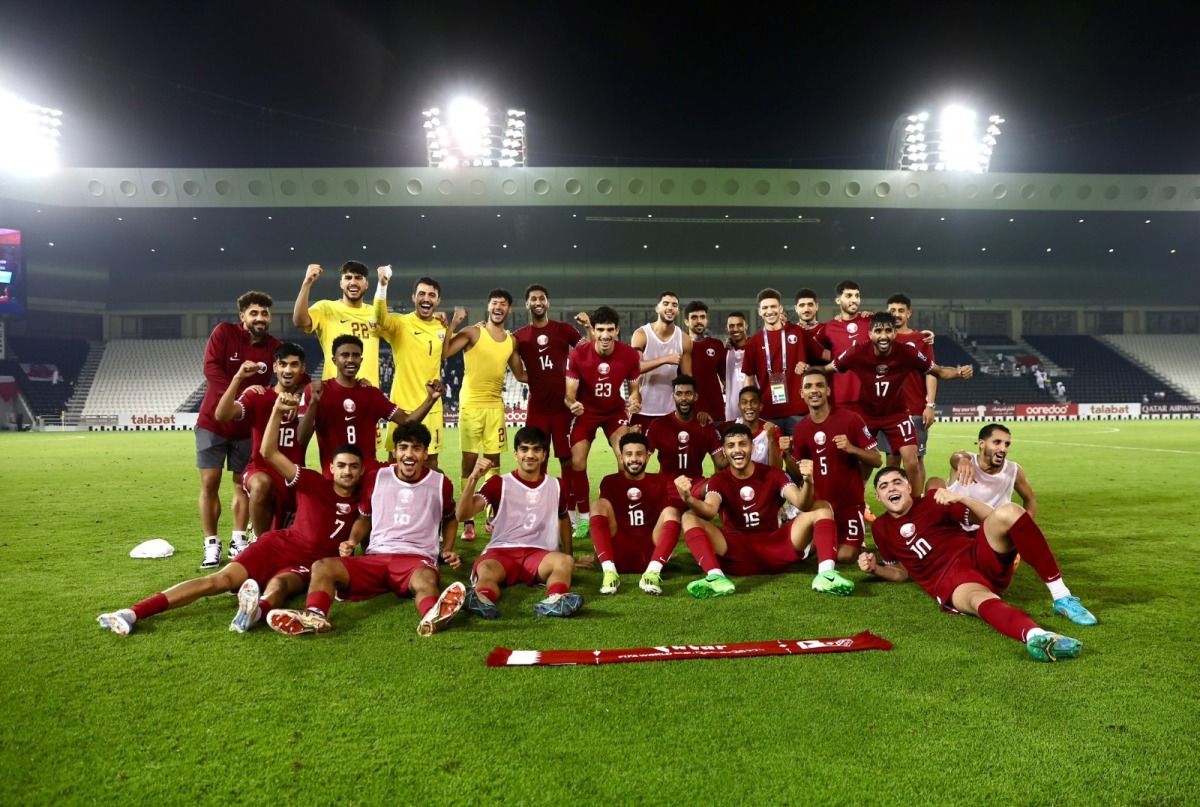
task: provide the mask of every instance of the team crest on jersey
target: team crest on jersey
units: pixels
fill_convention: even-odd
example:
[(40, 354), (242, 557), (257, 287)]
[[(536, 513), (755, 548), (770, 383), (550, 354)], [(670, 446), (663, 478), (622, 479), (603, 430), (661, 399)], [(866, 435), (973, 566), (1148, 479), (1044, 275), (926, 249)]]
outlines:
[(605, 362), (603, 362), (598, 365), (598, 370), (601, 376), (605, 376), (609, 374), (611, 368), (609, 364)]
[(440, 341), (444, 340), (445, 336), (445, 331), (440, 329), (437, 333), (437, 337), (438, 341)]
[(541, 491), (535, 490), (526, 490), (526, 501), (528, 506), (531, 507), (535, 506), (539, 503), (541, 495)]
[(265, 375), (269, 373), (269, 369), (267, 364), (263, 362), (257, 362), (257, 370), (258, 374)]
[(339, 514), (345, 514), (349, 513), (351, 509), (351, 505), (347, 503), (339, 502), (336, 505), (336, 509)]
[(710, 357), (714, 357), (715, 355), (715, 349), (710, 347), (706, 349), (706, 355)]
[(642, 498), (642, 491), (638, 488), (630, 488), (627, 492), (627, 498), (632, 502), (639, 502)]
[(348, 413), (354, 413), (356, 409), (356, 405), (353, 400), (348, 399), (343, 400), (343, 406), (344, 410)]
[(545, 334), (540, 334), (542, 335), (538, 335), (536, 341), (539, 346), (547, 346), (549, 339)]
[(824, 446), (827, 440), (827, 436), (825, 432), (819, 431), (815, 434), (814, 439), (815, 443), (819, 446)]
[(858, 332), (858, 324), (855, 322), (849, 322), (846, 327), (847, 333), (853, 335)]
[(680, 431), (677, 436), (678, 443), (682, 445), (687, 444), (690, 440), (690, 434), (685, 431)]
[(787, 340), (788, 344), (795, 345), (798, 340), (797, 336), (794, 334), (787, 334)]
[(399, 499), (402, 505), (408, 505), (412, 503), (414, 496), (412, 490), (402, 489), (399, 492)]
[(875, 367), (877, 377), (882, 377), (887, 375), (889, 371), (889, 367), (885, 364), (880, 364)]
[(916, 529), (914, 524), (910, 523), (905, 523), (900, 528), (900, 535), (907, 540), (911, 540), (916, 534)]
[(739, 493), (742, 500), (749, 502), (753, 500), (755, 496), (755, 492), (753, 488), (747, 485), (740, 488)]

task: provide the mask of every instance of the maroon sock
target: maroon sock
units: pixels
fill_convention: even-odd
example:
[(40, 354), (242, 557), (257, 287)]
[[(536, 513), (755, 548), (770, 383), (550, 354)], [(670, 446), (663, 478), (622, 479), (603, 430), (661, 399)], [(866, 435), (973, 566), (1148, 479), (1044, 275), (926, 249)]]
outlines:
[(164, 612), (170, 608), (169, 602), (165, 594), (160, 592), (132, 606), (131, 609), (139, 620)]
[(265, 617), (273, 608), (272, 604), (268, 600), (264, 599), (260, 599), (259, 605), (261, 616)]
[(566, 594), (569, 590), (569, 585), (566, 583), (560, 582), (549, 584), (547, 588), (547, 596), (549, 597), (558, 594)]
[(475, 588), (476, 592), (488, 598), (491, 602), (496, 603), (500, 598), (500, 593), (498, 589), (494, 589), (487, 587), (476, 586)]
[(813, 543), (817, 556), (818, 562), (831, 561), (836, 561), (837, 555), (837, 533), (834, 520), (830, 518), (821, 518), (813, 524)]
[(324, 592), (319, 591), (315, 591), (309, 593), (306, 599), (306, 608), (327, 617), (333, 600), (332, 596)]
[(707, 574), (712, 571), (720, 571), (720, 567), (718, 562), (709, 536), (705, 529), (698, 527), (693, 527), (685, 532), (684, 537), (686, 544), (703, 571)]
[(611, 527), (607, 516), (599, 515), (590, 520), (590, 534), (596, 554), (596, 562), (601, 563), (612, 560), (612, 542)]
[(575, 492), (576, 508), (580, 514), (587, 514), (590, 510), (590, 481), (586, 469), (581, 471), (574, 471)]
[(1025, 642), (1029, 631), (1039, 626), (1024, 612), (1003, 602), (998, 598), (986, 600), (978, 606), (978, 616), (999, 632), (1018, 641)]
[(671, 520), (664, 523), (654, 550), (652, 560), (665, 566), (678, 543), (681, 531), (681, 522)]
[(419, 615), (423, 618), (436, 605), (438, 597), (432, 596), (428, 596), (420, 600), (417, 605)]
[(1009, 530), (1009, 536), (1023, 561), (1032, 567), (1046, 584), (1061, 579), (1061, 571), (1043, 533), (1028, 513), (1023, 513)]

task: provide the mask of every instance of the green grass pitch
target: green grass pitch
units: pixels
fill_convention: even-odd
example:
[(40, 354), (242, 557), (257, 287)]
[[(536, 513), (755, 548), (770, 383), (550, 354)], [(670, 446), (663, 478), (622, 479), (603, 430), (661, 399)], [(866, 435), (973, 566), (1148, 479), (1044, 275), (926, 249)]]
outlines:
[[(1046, 626), (1081, 638), (1085, 649), (1079, 661), (1045, 666), (977, 619), (945, 615), (915, 586), (862, 581), (852, 598), (824, 598), (810, 591), (811, 566), (779, 577), (741, 579), (735, 597), (696, 602), (683, 589), (698, 574), (681, 541), (661, 598), (643, 595), (630, 575), (616, 597), (599, 596), (599, 571), (578, 572), (575, 585), (588, 602), (572, 620), (536, 619), (534, 589), (506, 589), (498, 622), (459, 617), (446, 633), (418, 638), (414, 603), (389, 597), (333, 607), (333, 633), (291, 640), (262, 627), (244, 636), (227, 631), (236, 601), (221, 595), (145, 621), (125, 640), (100, 630), (94, 618), (196, 575), (201, 554), (191, 433), (0, 434), (4, 510), (0, 674), (0, 804), (547, 804), (551, 803), (874, 804), (1195, 804), (1200, 799), (1197, 643), (1189, 627), (1198, 587), (1192, 483), (1200, 466), (1200, 429), (1195, 421), (1015, 423), (1012, 458), (1026, 467), (1039, 499), (1039, 517), (1072, 588), (1101, 620), (1094, 628), (1079, 628), (1052, 614), (1048, 593), (1029, 568), (1021, 567), (1006, 598)], [(487, 669), (483, 659), (496, 644), (518, 649), (584, 649), (842, 636), (869, 629), (895, 643), (891, 652), (560, 668)], [(973, 446), (977, 424), (944, 424), (934, 428), (929, 466), (940, 472), (952, 450)], [(178, 550), (171, 560), (130, 560), (128, 550), (150, 537), (166, 537)], [(457, 434), (451, 430), (442, 463), (458, 488)], [(466, 564), (442, 580), (464, 579), (483, 542), (461, 545)], [(616, 466), (610, 454), (596, 451), (592, 487)]]

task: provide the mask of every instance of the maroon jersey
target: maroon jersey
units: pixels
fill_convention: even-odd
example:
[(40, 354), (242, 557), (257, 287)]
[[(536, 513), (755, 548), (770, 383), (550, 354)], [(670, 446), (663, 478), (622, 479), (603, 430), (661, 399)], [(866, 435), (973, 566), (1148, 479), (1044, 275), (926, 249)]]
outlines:
[(569, 353), (582, 337), (573, 326), (561, 321), (549, 320), (544, 328), (536, 328), (531, 323), (513, 332), (517, 350), (528, 374), (529, 397), (527, 405), (528, 409), (545, 414), (566, 411), (565, 398), (565, 372)]
[(882, 559), (890, 563), (899, 562), (917, 584), (933, 596), (937, 585), (943, 575), (961, 553), (968, 551), (976, 538), (963, 527), (968, 511), (964, 504), (940, 505), (931, 496), (916, 498), (912, 507), (905, 515), (898, 517), (888, 514), (877, 517), (871, 526), (872, 536)]
[(721, 450), (721, 441), (713, 423), (702, 425), (694, 418), (688, 422), (681, 421), (675, 412), (653, 420), (646, 435), (651, 451), (658, 452), (659, 472), (672, 480), (681, 474), (694, 478), (702, 475), (705, 456)]
[(674, 484), (663, 474), (647, 473), (637, 480), (628, 479), (623, 472), (605, 476), (600, 485), (600, 497), (610, 502), (617, 524), (617, 533), (624, 537), (632, 538), (639, 542), (652, 540), (653, 529)]
[[(860, 314), (850, 320), (832, 319), (823, 324), (821, 335), (824, 344), (830, 351), (831, 357), (836, 357), (858, 342), (869, 341), (870, 315)], [(834, 376), (834, 402), (838, 404), (853, 403), (859, 400), (861, 381), (852, 374)]]
[(724, 419), (725, 408), (721, 385), (724, 379), (726, 351), (724, 342), (709, 335), (702, 340), (694, 340), (691, 357), (691, 376), (696, 379), (698, 396), (697, 411), (708, 413), (714, 422)]
[(276, 350), (283, 342), (269, 333), (259, 344), (252, 344), (249, 333), (241, 323), (219, 323), (207, 341), (204, 362), (204, 371), (207, 387), (197, 421), (198, 426), (228, 439), (239, 440), (251, 437), (251, 423), (235, 421), (221, 423), (215, 419), (216, 406), (244, 361), (255, 361), (259, 364), (258, 374), (239, 383), (240, 392), (253, 385), (269, 386)]
[(877, 442), (859, 415), (845, 407), (832, 408), (824, 421), (815, 424), (811, 415), (798, 422), (794, 432), (791, 453), (796, 460), (808, 459), (813, 461), (813, 481), (815, 498), (829, 501), (836, 511), (846, 508), (862, 509), (865, 503), (864, 491), (859, 462), (853, 455), (839, 449), (834, 443), (833, 436), (845, 434), (853, 445), (866, 450), (877, 450)]
[(589, 342), (572, 349), (568, 359), (566, 377), (579, 381), (577, 400), (583, 404), (587, 413), (593, 415), (604, 415), (624, 412), (626, 404), (622, 396), (622, 383), (637, 380), (640, 375), (641, 354), (627, 344), (615, 342), (611, 355), (602, 356), (596, 352), (596, 343)]
[[(753, 378), (755, 384), (762, 392), (762, 418), (771, 420), (802, 414), (807, 410), (802, 398), (802, 376), (794, 372), (798, 363), (819, 363), (822, 359), (823, 347), (817, 343), (810, 332), (791, 323), (785, 323), (784, 327), (775, 331), (762, 329), (748, 339), (745, 349), (742, 370), (744, 375)], [(771, 373), (783, 373), (786, 379), (787, 401), (776, 405), (773, 401), (770, 380)]]
[(313, 470), (298, 467), (296, 476), (285, 484), (297, 492), (297, 502), (296, 517), (291, 529), (304, 536), (307, 541), (306, 546), (315, 557), (329, 557), (337, 555), (339, 544), (348, 539), (353, 523), (361, 513), (359, 509), (360, 493), (357, 489), (351, 496), (338, 496), (332, 482)]
[(861, 387), (858, 403), (865, 418), (877, 418), (908, 414), (903, 395), (903, 386), (909, 375), (916, 373), (921, 377), (933, 367), (933, 360), (911, 344), (894, 342), (886, 356), (877, 356), (871, 340), (864, 340), (834, 358), (832, 365), (839, 374), (851, 372), (859, 378)]
[(721, 501), (719, 512), (725, 535), (754, 536), (766, 536), (778, 530), (778, 514), (783, 502), (783, 491), (795, 483), (780, 469), (753, 463), (753, 473), (749, 479), (737, 479), (730, 467), (717, 473), (708, 480), (705, 492), (719, 494)]
[[(926, 379), (924, 375), (914, 373), (909, 375), (903, 384), (903, 398), (909, 412), (912, 416), (921, 416), (926, 406), (927, 399)], [(920, 352), (929, 357), (931, 361), (935, 361), (934, 346), (924, 343), (924, 336), (921, 332), (913, 330), (908, 333), (896, 333), (895, 340), (896, 344), (911, 344)]]
[[(244, 392), (236, 403), (241, 409), (239, 420), (248, 422), (252, 428), (251, 463), (267, 469), (272, 476), (278, 476), (262, 456), (261, 449), (264, 433), (279, 394), (269, 386), (260, 394), (253, 392)], [(298, 431), (299, 420), (303, 413), (298, 410), (293, 410), (284, 413), (279, 429), (277, 447), (281, 454), (298, 466), (304, 466), (305, 451), (299, 440)]]
[[(370, 386), (359, 386), (343, 387), (333, 379), (324, 383), (322, 396), (317, 404), (315, 429), (323, 471), (328, 475), (334, 451), (345, 443), (360, 448), (367, 463), (374, 458), (377, 422), (381, 419), (390, 419), (398, 409), (378, 388)], [(305, 392), (306, 399), (311, 399), (311, 386)]]

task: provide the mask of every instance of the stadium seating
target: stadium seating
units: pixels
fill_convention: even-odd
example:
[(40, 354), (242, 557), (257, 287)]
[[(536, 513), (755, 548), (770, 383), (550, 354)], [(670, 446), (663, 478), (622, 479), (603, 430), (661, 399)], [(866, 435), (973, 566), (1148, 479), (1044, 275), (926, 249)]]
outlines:
[(125, 412), (176, 412), (197, 388), (197, 379), (201, 378), (206, 339), (184, 339), (180, 340), (114, 340), (108, 344), (96, 378), (83, 409), (83, 417), (104, 416)]
[[(14, 336), (9, 341), (16, 360), (6, 367), (5, 373), (16, 377), (22, 393), (35, 417), (59, 417), (74, 390), (74, 386), (89, 349), (86, 341), (70, 339), (35, 338)], [(31, 366), (29, 375), (21, 368), (22, 364)], [(54, 376), (51, 367), (56, 368), (59, 375)]]
[[(1200, 353), (1200, 335), (1118, 335), (1102, 337), (1104, 341), (1125, 355), (1145, 365), (1149, 371), (1159, 378), (1164, 379), (1166, 385), (1161, 386), (1155, 391), (1165, 391), (1170, 385), (1194, 400), (1200, 401), (1200, 363), (1196, 360)], [(1147, 392), (1148, 397), (1157, 402), (1152, 393)]]
[(1068, 399), (1077, 402), (1104, 403), (1136, 402), (1142, 400), (1142, 396), (1164, 391), (1166, 395), (1156, 400), (1167, 403), (1182, 402), (1188, 400), (1173, 390), (1164, 390), (1162, 382), (1103, 342), (1090, 336), (1027, 336), (1025, 340), (1060, 366), (1071, 369), (1071, 375), (1063, 380)]

